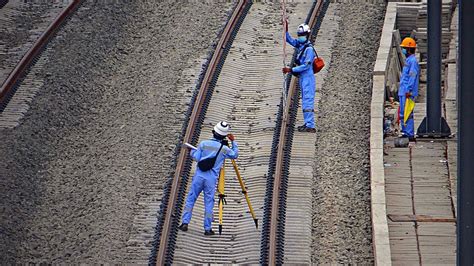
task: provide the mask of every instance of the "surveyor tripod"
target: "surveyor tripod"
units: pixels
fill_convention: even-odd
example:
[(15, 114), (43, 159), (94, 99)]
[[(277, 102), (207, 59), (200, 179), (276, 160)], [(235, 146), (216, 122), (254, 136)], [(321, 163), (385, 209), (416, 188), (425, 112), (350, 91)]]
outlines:
[[(219, 234), (223, 233), (222, 232), (223, 220), (223, 205), (227, 203), (225, 199), (226, 196), (224, 192), (225, 180), (225, 160), (224, 164), (220, 171), (218, 183), (218, 193), (219, 200), (218, 204), (219, 212)], [(256, 217), (252, 207), (250, 201), (246, 188), (239, 171), (235, 160), (231, 160), (232, 164), (241, 188), (244, 195), (250, 212), (255, 223), (256, 228), (258, 228), (258, 220)]]

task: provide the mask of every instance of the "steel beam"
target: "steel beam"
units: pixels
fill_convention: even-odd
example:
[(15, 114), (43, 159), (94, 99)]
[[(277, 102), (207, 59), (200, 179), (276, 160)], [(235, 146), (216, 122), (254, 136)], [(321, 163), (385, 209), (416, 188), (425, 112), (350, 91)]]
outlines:
[(424, 118), (417, 131), (417, 136), (434, 138), (439, 137), (447, 137), (451, 135), (450, 129), (445, 119), (441, 115), (441, 19), (441, 0), (430, 0), (428, 3), (428, 53), (427, 68), (428, 72), (427, 83), (427, 88), (426, 117)]
[(457, 265), (474, 265), (474, 157), (474, 52), (474, 33), (473, 29), (474, 23), (474, 1), (470, 0), (460, 0), (459, 5), (459, 46), (457, 63), (458, 75), (458, 93), (457, 97), (458, 111), (458, 175), (457, 198), (458, 202), (457, 245)]

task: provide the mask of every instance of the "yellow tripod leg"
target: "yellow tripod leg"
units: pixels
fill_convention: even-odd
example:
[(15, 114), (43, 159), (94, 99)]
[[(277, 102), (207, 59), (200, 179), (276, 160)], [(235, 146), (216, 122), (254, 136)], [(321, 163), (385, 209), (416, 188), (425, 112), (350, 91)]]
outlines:
[(218, 183), (218, 193), (219, 199), (218, 203), (219, 215), (219, 233), (221, 236), (222, 231), (223, 217), (223, 206), (225, 202), (224, 185), (225, 187), (225, 161), (224, 164), (220, 171)]
[(236, 163), (235, 160), (231, 160), (239, 182), (241, 188), (247, 202), (249, 209), (250, 212), (255, 223), (257, 230), (258, 228), (258, 220), (256, 217), (251, 204), (250, 201), (247, 191), (247, 190), (241, 176)]

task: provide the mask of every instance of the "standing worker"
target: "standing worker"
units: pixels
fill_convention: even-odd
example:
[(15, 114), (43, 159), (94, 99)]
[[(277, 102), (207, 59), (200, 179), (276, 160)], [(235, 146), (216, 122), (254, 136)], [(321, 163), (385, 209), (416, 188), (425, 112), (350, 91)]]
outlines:
[(411, 140), (415, 138), (414, 129), (413, 110), (410, 114), (405, 124), (404, 120), (405, 106), (407, 98), (411, 98), (414, 102), (414, 97), (418, 96), (419, 75), (420, 69), (415, 54), (416, 47), (416, 43), (413, 38), (407, 37), (402, 41), (401, 46), (403, 54), (405, 54), (406, 58), (405, 64), (402, 71), (402, 75), (400, 79), (400, 84), (398, 94), (400, 105), (399, 114), (401, 126), (402, 137), (407, 137)]
[[(204, 235), (215, 235), (212, 227), (214, 200), (217, 180), (225, 159), (236, 159), (238, 156), (238, 146), (233, 135), (228, 133), (230, 126), (225, 122), (220, 122), (214, 126), (212, 132), (214, 137), (209, 140), (202, 141), (197, 148), (191, 151), (191, 155), (194, 160), (198, 162), (198, 166), (192, 179), (192, 183), (190, 189), (185, 205), (182, 219), (182, 223), (178, 228), (183, 231), (188, 231), (188, 225), (191, 219), (193, 207), (200, 193), (204, 190), (204, 203), (205, 207), (204, 220)], [(228, 148), (226, 137), (232, 142), (232, 148)]]
[(310, 35), (310, 27), (306, 24), (302, 24), (298, 26), (297, 31), (298, 38), (296, 39), (292, 38), (288, 31), (288, 22), (285, 20), (286, 26), (285, 28), (286, 32), (286, 40), (289, 44), (298, 49), (298, 54), (295, 62), (296, 66), (292, 67), (285, 67), (282, 69), (283, 73), (290, 73), (299, 77), (299, 84), (302, 95), (302, 108), (304, 120), (304, 125), (298, 127), (298, 132), (306, 132), (315, 133), (314, 109), (315, 87), (315, 77), (313, 71), (313, 62), (315, 58), (315, 52), (309, 39)]

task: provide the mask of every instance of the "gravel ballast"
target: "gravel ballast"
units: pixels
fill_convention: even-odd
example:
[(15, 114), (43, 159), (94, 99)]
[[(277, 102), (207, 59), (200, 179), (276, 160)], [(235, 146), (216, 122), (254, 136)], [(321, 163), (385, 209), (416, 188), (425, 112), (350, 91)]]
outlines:
[(41, 3), (34, 1), (11, 0), (5, 2), (2, 8), (2, 1), (0, 1), (0, 33), (0, 85), (4, 83), (11, 72), (22, 57), (31, 47), (41, 34), (61, 11), (68, 5), (67, 1), (42, 1)]
[[(0, 155), (0, 257), (3, 263), (117, 263), (138, 258), (124, 258), (138, 198), (148, 183), (166, 180), (170, 174), (174, 151), (181, 129), (191, 90), (182, 89), (198, 78), (201, 64), (227, 18), (231, 4), (193, 1), (126, 1), (85, 1), (78, 12), (51, 43), (52, 50), (44, 54), (48, 62), (39, 77), (45, 81), (20, 126), (12, 130), (1, 130)], [(191, 78), (186, 81), (182, 76)]]
[(354, 1), (349, 4), (341, 4), (339, 14), (341, 18), (339, 32), (334, 43), (331, 65), (323, 87), (320, 93), (319, 111), (317, 120), (316, 161), (314, 172), (313, 193), (313, 225), (312, 262), (318, 264), (373, 264), (371, 228), (369, 157), (370, 105), (372, 82), (372, 72), (377, 52), (380, 35), (383, 23), (385, 5), (384, 1)]

